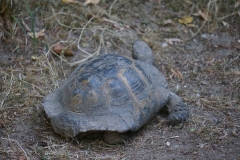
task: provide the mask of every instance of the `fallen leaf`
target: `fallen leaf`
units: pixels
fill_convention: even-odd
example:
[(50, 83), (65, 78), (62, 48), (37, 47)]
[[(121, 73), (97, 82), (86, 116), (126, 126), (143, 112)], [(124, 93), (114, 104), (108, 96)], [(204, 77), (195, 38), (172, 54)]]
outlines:
[(240, 75), (240, 71), (234, 71), (232, 72), (236, 75)]
[(208, 85), (209, 83), (210, 82), (204, 80), (199, 83), (203, 85)]
[(99, 0), (86, 0), (84, 4), (85, 5), (95, 5), (99, 3), (101, 1)]
[(192, 22), (193, 20), (193, 18), (189, 16), (184, 16), (183, 18), (178, 20), (179, 23), (187, 25), (188, 24)]
[(188, 28), (192, 27), (195, 28), (197, 27), (193, 24), (188, 24), (188, 26), (187, 24)]
[(26, 160), (26, 157), (25, 156), (21, 156), (20, 155), (19, 160)]
[(232, 131), (232, 135), (235, 137), (238, 137), (237, 128), (234, 128)]
[(210, 16), (208, 10), (204, 10), (204, 12), (203, 12), (200, 10), (198, 10), (198, 14), (206, 21), (209, 21), (210, 20)]
[(86, 48), (87, 47), (89, 46), (89, 43), (87, 43), (83, 42), (82, 45), (82, 46)]
[(240, 50), (240, 46), (238, 44), (234, 44), (234, 46), (235, 48)]
[(182, 40), (177, 38), (165, 38), (165, 40), (168, 44), (173, 45), (175, 41), (176, 42), (182, 42)]
[(194, 5), (194, 3), (190, 1), (186, 0), (184, 2), (189, 5)]
[(54, 46), (53, 51), (58, 54), (60, 55), (62, 53), (66, 56), (73, 56), (73, 52), (65, 47), (64, 46), (62, 43), (58, 43), (58, 44)]
[(179, 79), (183, 79), (183, 75), (181, 73), (178, 69), (175, 70), (171, 68), (171, 72), (172, 72), (174, 76), (178, 77)]
[(209, 64), (212, 65), (214, 64), (212, 63), (216, 61), (216, 59), (212, 57), (206, 61), (206, 64), (209, 65)]
[(0, 120), (0, 125), (3, 129), (4, 127), (4, 122)]
[(191, 132), (195, 131), (195, 129), (196, 128), (192, 127), (190, 129)]
[(31, 55), (31, 59), (35, 61), (39, 58), (38, 57), (33, 55), (32, 57)]
[[(161, 3), (162, 1), (163, 0), (158, 0), (158, 3)], [(156, 1), (154, 0), (148, 0), (151, 2)]]
[(176, 26), (176, 24), (173, 20), (169, 19), (165, 20), (164, 19), (163, 25), (172, 24), (175, 26)]
[(79, 2), (75, 0), (62, 0), (63, 3), (78, 4)]
[(230, 27), (229, 23), (222, 21), (223, 26), (226, 26), (224, 27), (228, 28)]
[[(38, 38), (42, 36), (46, 36), (45, 35), (44, 31), (45, 33), (45, 29), (40, 30), (42, 31), (36, 32), (35, 33), (35, 38)], [(32, 38), (34, 38), (34, 36), (33, 32), (28, 32), (28, 35)]]
[(238, 0), (234, 6), (234, 8), (237, 8), (240, 4), (240, 0)]
[(112, 43), (108, 41), (106, 41), (105, 44), (106, 47), (109, 48), (112, 46)]

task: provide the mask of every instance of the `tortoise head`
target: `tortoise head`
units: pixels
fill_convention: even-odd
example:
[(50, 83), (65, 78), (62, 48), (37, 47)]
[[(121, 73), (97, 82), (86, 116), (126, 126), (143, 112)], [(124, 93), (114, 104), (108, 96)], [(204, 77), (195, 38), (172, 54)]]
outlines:
[(132, 58), (138, 60), (142, 60), (140, 61), (146, 62), (152, 64), (154, 62), (154, 58), (153, 53), (151, 49), (148, 45), (148, 44), (142, 41), (139, 40), (134, 42), (132, 47), (133, 49), (132, 54)]

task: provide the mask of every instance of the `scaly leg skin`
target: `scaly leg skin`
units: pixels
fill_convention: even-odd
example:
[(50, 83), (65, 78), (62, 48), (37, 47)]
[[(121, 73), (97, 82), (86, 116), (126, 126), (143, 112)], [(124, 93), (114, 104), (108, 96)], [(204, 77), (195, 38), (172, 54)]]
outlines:
[(129, 139), (124, 133), (120, 133), (115, 131), (116, 132), (112, 131), (108, 131), (104, 132), (103, 136), (104, 142), (111, 145), (114, 144), (126, 144), (126, 140)]
[(175, 94), (171, 92), (170, 93), (167, 105), (169, 114), (168, 120), (170, 125), (174, 126), (182, 123), (186, 121), (189, 116), (189, 112), (187, 107), (184, 103), (180, 97)]

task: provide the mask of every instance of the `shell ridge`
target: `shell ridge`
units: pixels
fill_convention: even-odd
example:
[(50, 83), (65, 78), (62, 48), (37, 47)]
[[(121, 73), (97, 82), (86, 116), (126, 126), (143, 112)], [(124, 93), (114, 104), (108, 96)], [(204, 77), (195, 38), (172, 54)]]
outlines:
[[(141, 106), (141, 105), (138, 100), (137, 98), (132, 91), (131, 86), (129, 85), (127, 80), (126, 79), (124, 75), (123, 77), (123, 73), (119, 72), (122, 73), (117, 75), (122, 78), (119, 79), (121, 79), (126, 86), (126, 87), (128, 91), (132, 97), (132, 98), (137, 105), (137, 107), (134, 107), (134, 108), (137, 112), (142, 113), (142, 114), (146, 120), (146, 116), (138, 106)], [(133, 116), (136, 122), (138, 122), (135, 118), (135, 116)], [(133, 66), (132, 64), (131, 68)], [(139, 114), (138, 117), (140, 116)]]

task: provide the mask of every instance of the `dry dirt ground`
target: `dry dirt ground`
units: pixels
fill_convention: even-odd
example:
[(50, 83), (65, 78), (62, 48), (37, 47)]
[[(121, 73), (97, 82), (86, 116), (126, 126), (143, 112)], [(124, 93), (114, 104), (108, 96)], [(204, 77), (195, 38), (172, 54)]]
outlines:
[[(213, 159), (240, 160), (240, 154), (240, 15), (236, 0), (229, 1), (207, 0), (198, 1), (194, 0), (187, 1), (161, 0), (135, 0), (131, 1), (123, 0), (102, 0), (98, 5), (85, 7), (81, 4), (70, 4), (57, 1), (40, 1), (30, 2), (24, 0), (20, 1), (7, 1), (12, 4), (6, 5), (1, 1), (0, 24), (0, 137), (0, 159), (5, 160), (22, 159), (58, 159), (158, 159), (162, 160), (197, 159)], [(44, 112), (41, 104), (43, 97), (53, 90), (59, 87), (67, 76), (76, 66), (70, 67), (75, 62), (91, 56), (110, 53), (131, 56), (131, 45), (136, 39), (141, 39), (147, 42), (153, 50), (155, 55), (155, 65), (165, 76), (169, 84), (169, 88), (183, 98), (189, 108), (191, 116), (182, 128), (178, 127), (168, 127), (167, 122), (167, 115), (163, 113), (159, 114), (137, 132), (130, 135), (130, 140), (124, 145), (107, 145), (100, 139), (95, 140), (83, 139), (67, 139), (55, 134)], [(75, 56), (58, 56), (52, 53), (54, 46), (60, 42), (69, 52), (73, 52)], [(38, 32), (43, 29), (44, 34), (34, 39), (28, 36), (27, 32)], [(185, 15), (193, 18), (185, 18), (185, 25), (179, 22)]]

